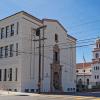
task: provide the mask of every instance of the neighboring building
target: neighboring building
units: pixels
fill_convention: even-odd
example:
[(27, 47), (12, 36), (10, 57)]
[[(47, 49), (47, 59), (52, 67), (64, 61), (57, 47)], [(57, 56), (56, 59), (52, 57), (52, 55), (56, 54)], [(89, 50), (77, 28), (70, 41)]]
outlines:
[(41, 92), (59, 92), (57, 91), (64, 92), (74, 92), (76, 89), (75, 79), (76, 79), (75, 73), (76, 59), (76, 51), (74, 47), (75, 47), (76, 43), (76, 39), (69, 35), (68, 34), (64, 27), (56, 20), (49, 19), (45, 19), (41, 20), (23, 11), (20, 12), (15, 14), (4, 19), (0, 20), (0, 31), (1, 29), (0, 40), (0, 88), (2, 89), (14, 91), (36, 92), (38, 91), (38, 87), (40, 83), (38, 82), (39, 76), (39, 41), (38, 43), (39, 38), (36, 34), (36, 29), (40, 27), (45, 25), (48, 26), (44, 29), (41, 29), (41, 61)]
[(76, 66), (76, 79), (77, 87), (85, 88), (83, 87), (86, 86), (87, 88), (91, 85), (92, 79), (91, 78), (92, 72), (91, 74), (92, 69), (91, 65), (93, 64), (90, 62), (86, 62), (88, 63), (78, 63)]
[(97, 39), (96, 42), (96, 46), (93, 51), (93, 57), (92, 62), (87, 63), (89, 62), (87, 62), (76, 64), (76, 79), (77, 85), (83, 85), (84, 88), (84, 85), (87, 86), (100, 88), (100, 39)]
[(100, 39), (97, 39), (96, 42), (96, 46), (93, 51), (93, 56), (92, 63), (93, 61), (92, 68), (92, 78), (93, 84), (91, 85), (95, 86), (99, 86), (100, 88)]

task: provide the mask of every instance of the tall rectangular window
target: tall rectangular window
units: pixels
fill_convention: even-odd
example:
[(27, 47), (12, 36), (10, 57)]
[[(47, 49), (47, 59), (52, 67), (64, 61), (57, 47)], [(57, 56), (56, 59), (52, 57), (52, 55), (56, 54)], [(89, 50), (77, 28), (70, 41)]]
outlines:
[(0, 69), (0, 81), (2, 81), (2, 69)]
[(55, 52), (55, 60), (57, 63), (58, 59), (58, 52)]
[(14, 34), (14, 24), (12, 24), (11, 27), (11, 36), (15, 35)]
[(16, 43), (16, 56), (18, 56), (18, 43)]
[(10, 57), (14, 56), (13, 55), (13, 44), (11, 44), (10, 47)]
[(3, 47), (0, 47), (0, 58), (3, 58)]
[(8, 56), (8, 46), (5, 46), (5, 58), (9, 57)]
[(7, 79), (7, 69), (4, 69), (4, 81), (8, 80)]
[(1, 28), (1, 39), (5, 38), (4, 37), (4, 28)]
[(17, 22), (17, 33), (18, 35), (19, 27), (19, 22)]
[(6, 26), (6, 39), (8, 36), (9, 30), (9, 26)]
[(9, 71), (9, 81), (12, 81), (12, 68), (10, 68)]
[(16, 67), (15, 72), (15, 81), (17, 81), (18, 69)]

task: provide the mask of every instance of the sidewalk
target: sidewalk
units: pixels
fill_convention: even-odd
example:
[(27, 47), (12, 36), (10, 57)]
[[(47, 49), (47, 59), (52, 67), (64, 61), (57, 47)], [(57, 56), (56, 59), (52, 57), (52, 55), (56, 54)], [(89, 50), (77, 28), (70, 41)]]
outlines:
[(7, 95), (11, 96), (9, 95), (16, 96), (37, 96), (41, 94), (32, 93), (28, 93), (16, 92), (8, 91), (0, 90), (0, 95), (5, 95), (9, 96)]

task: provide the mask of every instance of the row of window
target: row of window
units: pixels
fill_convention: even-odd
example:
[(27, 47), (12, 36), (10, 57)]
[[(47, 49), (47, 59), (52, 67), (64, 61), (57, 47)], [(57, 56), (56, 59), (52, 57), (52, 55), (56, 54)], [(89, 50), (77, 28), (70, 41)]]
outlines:
[(95, 79), (99, 79), (99, 75), (95, 75)]
[(94, 69), (95, 70), (100, 70), (99, 66), (95, 66)]
[[(76, 70), (77, 74), (79, 71), (80, 70)], [(87, 70), (82, 70), (84, 72)], [(91, 73), (91, 70), (90, 71)]]
[(13, 57), (13, 53), (16, 52), (16, 56), (18, 56), (18, 43), (16, 43), (16, 50), (14, 52), (14, 44), (10, 44), (8, 47), (8, 45), (4, 47), (0, 47), (0, 58), (2, 58)]
[(70, 92), (71, 92), (75, 91), (75, 88), (68, 88), (67, 91)]
[(18, 30), (19, 24), (17, 21), (17, 26), (15, 28), (15, 24), (12, 24), (8, 26), (4, 27), (3, 26), (0, 30), (1, 31), (0, 34), (1, 32), (0, 37), (1, 39), (6, 38), (10, 36), (14, 36), (15, 30), (16, 28), (16, 34), (18, 34)]
[[(10, 69), (0, 69), (0, 81), (12, 81), (13, 72), (12, 68), (8, 68)], [(15, 75), (15, 81), (17, 81), (18, 69), (16, 68), (14, 69), (15, 73), (14, 72)]]

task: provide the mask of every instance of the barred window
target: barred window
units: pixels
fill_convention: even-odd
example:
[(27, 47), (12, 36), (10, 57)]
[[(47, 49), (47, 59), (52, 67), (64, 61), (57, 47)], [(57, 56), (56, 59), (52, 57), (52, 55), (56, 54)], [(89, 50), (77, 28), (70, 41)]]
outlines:
[(6, 26), (6, 39), (8, 36), (9, 30), (9, 26)]
[(10, 68), (9, 71), (9, 81), (12, 81), (12, 68)]
[(12, 43), (10, 46), (10, 57), (14, 56), (13, 55), (13, 49), (14, 45)]
[(5, 58), (9, 57), (8, 56), (8, 46), (5, 46)]
[(12, 24), (11, 27), (11, 36), (15, 35), (14, 34), (14, 24)]
[(7, 69), (4, 69), (4, 81), (7, 81)]
[(0, 47), (0, 58), (3, 58), (3, 47)]
[(4, 28), (1, 28), (1, 39), (5, 38), (4, 37)]

